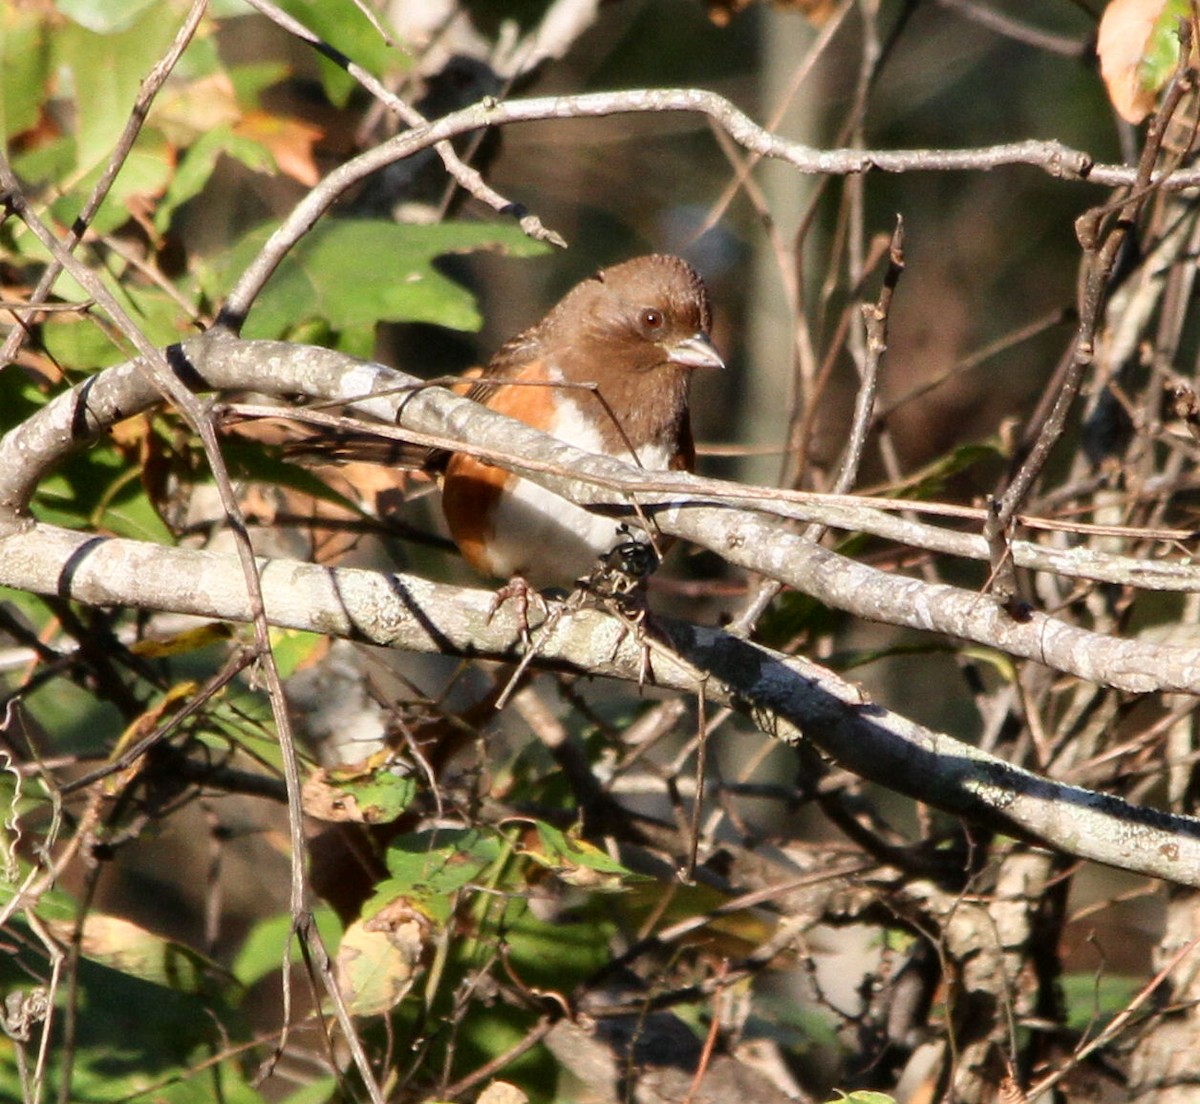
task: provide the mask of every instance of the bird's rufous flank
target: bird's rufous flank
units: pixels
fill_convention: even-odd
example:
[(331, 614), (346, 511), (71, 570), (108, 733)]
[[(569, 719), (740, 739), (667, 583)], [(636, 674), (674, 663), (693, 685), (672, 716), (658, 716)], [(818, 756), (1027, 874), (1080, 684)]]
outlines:
[[(689, 417), (689, 396), (693, 369), (724, 366), (710, 339), (711, 311), (704, 284), (694, 268), (678, 257), (653, 253), (604, 269), (574, 287), (542, 320), (504, 344), (471, 387), (469, 396), (491, 409), (528, 424), (585, 451), (624, 460), (649, 471), (692, 470), (694, 449)], [(534, 586), (568, 585), (594, 568), (598, 559), (630, 537), (617, 520), (585, 510), (519, 476), (462, 452), (446, 458), (443, 480), (443, 508), (451, 536), (466, 559), (479, 572), (501, 578), (522, 577)]]

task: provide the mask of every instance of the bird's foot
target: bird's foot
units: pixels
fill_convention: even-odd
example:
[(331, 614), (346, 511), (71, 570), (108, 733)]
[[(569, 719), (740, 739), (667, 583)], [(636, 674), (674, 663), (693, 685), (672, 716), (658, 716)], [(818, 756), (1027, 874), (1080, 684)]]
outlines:
[(545, 596), (531, 586), (524, 577), (517, 575), (496, 591), (488, 613), (489, 622), (506, 602), (513, 601), (516, 605), (515, 615), (523, 651), (519, 661), (509, 676), (507, 683), (495, 703), (495, 710), (503, 709), (539, 650), (533, 639), (529, 618), (530, 604), (535, 603), (541, 607), (543, 616), (538, 628), (551, 633), (556, 623), (566, 611), (566, 606), (560, 602), (552, 609)]
[(550, 616), (549, 606), (541, 594), (529, 584), (523, 576), (515, 575), (495, 592), (488, 613), (489, 624), (502, 607), (510, 601), (514, 603), (518, 631), (523, 645), (527, 651), (532, 645), (532, 630), (529, 619), (530, 606), (534, 604), (540, 606), (544, 619)]

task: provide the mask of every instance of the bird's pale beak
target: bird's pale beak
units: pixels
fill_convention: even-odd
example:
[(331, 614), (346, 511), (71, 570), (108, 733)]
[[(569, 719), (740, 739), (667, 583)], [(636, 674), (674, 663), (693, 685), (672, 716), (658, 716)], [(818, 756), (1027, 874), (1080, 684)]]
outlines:
[(707, 335), (697, 332), (697, 333), (666, 345), (667, 358), (669, 362), (691, 368), (725, 368), (724, 363)]

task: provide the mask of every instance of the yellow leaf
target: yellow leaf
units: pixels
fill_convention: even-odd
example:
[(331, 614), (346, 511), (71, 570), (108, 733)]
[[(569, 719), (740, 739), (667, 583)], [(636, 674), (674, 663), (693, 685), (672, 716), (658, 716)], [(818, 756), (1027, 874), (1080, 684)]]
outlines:
[(226, 641), (232, 636), (232, 629), (228, 624), (221, 622), (214, 622), (190, 629), (160, 640), (148, 639), (136, 642), (129, 648), (134, 654), (148, 658), (161, 658), (191, 653), (209, 645)]
[[(93, 913), (84, 919), (80, 940), (80, 953), (86, 958), (128, 975), (182, 992), (199, 992), (205, 987), (205, 978), (223, 975), (224, 971), (197, 951), (166, 939), (120, 917)], [(46, 921), (51, 933), (68, 942), (74, 934), (74, 921)]]
[(321, 178), (313, 154), (313, 146), (325, 134), (320, 128), (294, 119), (285, 118), (258, 111), (251, 111), (246, 113), (234, 129), (236, 134), (259, 143), (271, 153), (280, 171), (309, 187), (314, 186)]
[(429, 931), (429, 921), (402, 897), (394, 900), (366, 920), (357, 920), (347, 928), (340, 943), (336, 961), (337, 983), (350, 1013), (362, 1016), (382, 1014), (399, 1004), (411, 989), (420, 965), (422, 953)]

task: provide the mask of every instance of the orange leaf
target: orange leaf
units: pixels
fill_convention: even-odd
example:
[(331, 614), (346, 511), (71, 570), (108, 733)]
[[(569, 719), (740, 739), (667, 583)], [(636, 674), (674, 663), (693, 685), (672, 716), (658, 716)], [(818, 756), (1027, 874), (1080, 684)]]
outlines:
[(1156, 23), (1168, 0), (1112, 0), (1101, 17), (1096, 48), (1100, 63), (1101, 74), (1114, 107), (1121, 117), (1131, 123), (1139, 123), (1154, 109), (1157, 91), (1144, 85), (1141, 71), (1148, 44)]
[(281, 172), (311, 188), (321, 177), (313, 155), (314, 144), (325, 135), (322, 129), (307, 123), (258, 111), (251, 111), (246, 113), (235, 128), (235, 133), (255, 141), (267, 148), (274, 158)]
[(202, 134), (219, 126), (235, 124), (242, 116), (232, 82), (226, 73), (217, 73), (189, 82), (168, 84), (151, 109), (151, 118), (172, 142), (179, 146), (189, 145)]

